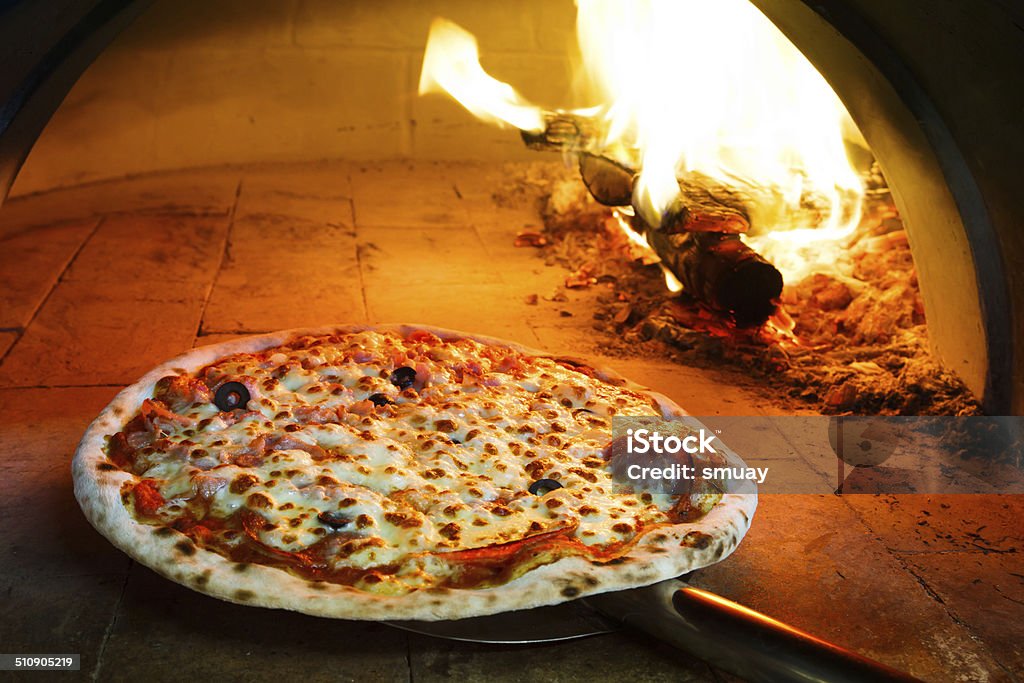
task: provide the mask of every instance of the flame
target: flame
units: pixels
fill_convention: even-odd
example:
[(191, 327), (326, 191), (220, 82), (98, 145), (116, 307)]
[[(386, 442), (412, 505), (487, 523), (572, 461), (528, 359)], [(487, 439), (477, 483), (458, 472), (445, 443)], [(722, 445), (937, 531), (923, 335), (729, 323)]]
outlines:
[[(749, 0), (645, 0), (626, 3), (613, 0), (578, 0), (577, 33), (583, 60), (583, 91), (594, 93), (605, 103), (606, 148), (620, 147), (631, 152), (641, 169), (633, 202), (647, 221), (655, 226), (678, 194), (678, 173), (696, 171), (735, 187), (748, 188), (754, 198), (752, 220), (761, 232), (797, 228), (826, 229), (813, 237), (835, 240), (851, 231), (858, 223), (864, 186), (847, 158), (842, 131), (849, 117), (831, 87), (789, 40)], [(806, 194), (823, 196), (829, 208), (824, 223), (792, 224)]]
[(642, 250), (648, 251), (656, 259), (658, 259), (657, 255), (645, 237), (632, 228), (628, 217), (634, 215), (630, 207), (612, 209), (612, 215), (616, 223), (621, 230), (632, 244)]
[(627, 238), (634, 256), (637, 260), (641, 260), (646, 264), (657, 263), (663, 272), (666, 288), (673, 293), (680, 293), (684, 288), (683, 284), (674, 273), (663, 264), (655, 251), (650, 245), (646, 237), (633, 229), (629, 220), (634, 211), (630, 206), (612, 210), (612, 215), (615, 223)]
[(801, 342), (795, 333), (796, 322), (781, 303), (779, 304), (771, 317), (769, 318), (764, 327), (764, 332), (768, 335), (774, 337), (783, 348), (801, 346)]
[(430, 28), (418, 90), (420, 95), (436, 92), (447, 92), (469, 111), (482, 120), (501, 125), (509, 124), (522, 130), (539, 133), (544, 130), (543, 110), (526, 102), (513, 87), (489, 76), (480, 65), (477, 41), (472, 34), (450, 21), (436, 17)]
[[(600, 152), (640, 170), (631, 204), (648, 224), (656, 226), (679, 194), (679, 176), (694, 171), (741, 190), (749, 207), (753, 233), (743, 239), (779, 268), (788, 283), (819, 269), (834, 270), (845, 239), (859, 226), (864, 185), (847, 157), (843, 131), (856, 129), (832, 88), (790, 41), (748, 0), (577, 0), (577, 34), (582, 62), (577, 72), (577, 95), (593, 105), (572, 113), (593, 118)], [(449, 21), (437, 18), (430, 29), (419, 93), (446, 91), (481, 119), (536, 132), (544, 130), (544, 111), (524, 100), (510, 85), (495, 80), (482, 71), (475, 37)]]
[(659, 264), (663, 272), (666, 288), (673, 293), (680, 293), (684, 288), (683, 283), (676, 277), (674, 273), (663, 264)]

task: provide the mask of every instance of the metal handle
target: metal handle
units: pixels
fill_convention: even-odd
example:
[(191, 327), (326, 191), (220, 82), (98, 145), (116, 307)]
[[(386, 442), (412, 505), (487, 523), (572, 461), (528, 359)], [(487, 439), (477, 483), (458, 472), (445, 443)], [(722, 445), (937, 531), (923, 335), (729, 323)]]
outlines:
[(598, 595), (585, 599), (600, 611), (662, 639), (715, 666), (750, 681), (816, 681), (842, 683), (901, 681), (918, 681), (914, 677), (823, 640), (714, 594), (690, 586), (680, 581), (666, 581), (645, 588)]

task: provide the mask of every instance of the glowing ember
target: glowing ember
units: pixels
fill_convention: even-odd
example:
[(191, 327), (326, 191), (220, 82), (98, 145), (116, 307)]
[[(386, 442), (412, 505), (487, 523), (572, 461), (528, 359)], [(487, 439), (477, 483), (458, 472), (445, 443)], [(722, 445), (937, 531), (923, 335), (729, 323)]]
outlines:
[(786, 310), (784, 306), (780, 305), (776, 309), (775, 313), (769, 318), (764, 327), (765, 333), (773, 337), (783, 349), (801, 346), (801, 342), (794, 332), (796, 325), (795, 321)]

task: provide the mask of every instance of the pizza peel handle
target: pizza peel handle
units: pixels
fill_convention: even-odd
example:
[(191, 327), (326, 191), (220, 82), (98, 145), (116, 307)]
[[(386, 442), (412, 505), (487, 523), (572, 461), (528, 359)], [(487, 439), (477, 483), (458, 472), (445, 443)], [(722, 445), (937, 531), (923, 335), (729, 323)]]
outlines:
[(751, 681), (818, 681), (842, 683), (901, 681), (918, 681), (914, 677), (818, 638), (716, 595), (690, 586), (681, 581), (665, 581), (645, 588), (595, 595), (584, 600), (604, 614), (614, 616), (626, 624), (643, 630), (719, 668)]

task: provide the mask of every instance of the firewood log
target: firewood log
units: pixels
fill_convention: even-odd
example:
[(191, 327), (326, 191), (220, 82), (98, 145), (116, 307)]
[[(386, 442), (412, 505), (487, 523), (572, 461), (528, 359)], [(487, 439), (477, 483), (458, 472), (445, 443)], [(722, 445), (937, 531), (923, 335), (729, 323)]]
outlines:
[(685, 232), (672, 234), (646, 226), (640, 218), (634, 216), (634, 226), (639, 227), (662, 262), (682, 282), (685, 292), (712, 308), (730, 315), (739, 327), (751, 327), (763, 324), (775, 311), (777, 298), (781, 295), (783, 284), (781, 273), (770, 263), (743, 242), (738, 235), (708, 232)]
[(594, 148), (599, 137), (594, 122), (569, 114), (548, 114), (546, 130), (539, 134), (523, 133), (523, 139), (532, 149), (570, 151), (578, 156), (580, 174), (591, 195), (600, 203), (612, 207), (633, 206), (633, 230), (644, 236), (663, 263), (680, 281), (690, 296), (732, 317), (738, 326), (762, 325), (774, 311), (783, 286), (782, 273), (739, 238), (738, 234), (750, 229), (750, 218), (742, 192), (701, 174), (689, 173), (679, 178), (679, 192), (656, 226), (646, 223), (640, 210), (633, 203), (637, 173), (626, 164), (595, 152)]

